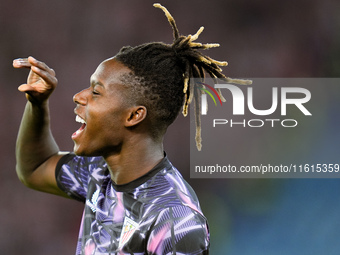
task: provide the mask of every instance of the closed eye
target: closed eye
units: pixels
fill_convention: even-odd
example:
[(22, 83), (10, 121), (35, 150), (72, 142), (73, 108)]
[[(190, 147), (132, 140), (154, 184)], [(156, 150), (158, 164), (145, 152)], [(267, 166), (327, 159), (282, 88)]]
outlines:
[(92, 95), (101, 95), (102, 90), (104, 87), (100, 82), (93, 80), (91, 82), (91, 91)]
[(95, 95), (100, 95), (100, 93), (98, 91), (94, 90), (92, 90), (92, 94)]

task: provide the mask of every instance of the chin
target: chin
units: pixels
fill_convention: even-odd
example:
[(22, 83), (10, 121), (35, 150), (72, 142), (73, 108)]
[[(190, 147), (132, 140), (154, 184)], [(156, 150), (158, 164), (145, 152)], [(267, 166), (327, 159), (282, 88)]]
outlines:
[(101, 153), (97, 152), (94, 152), (83, 150), (80, 148), (78, 147), (80, 146), (75, 145), (73, 151), (75, 155), (80, 156), (89, 157), (93, 157), (102, 156)]
[(73, 151), (75, 155), (80, 156), (87, 156), (86, 153), (79, 148), (79, 145), (75, 144), (74, 145)]

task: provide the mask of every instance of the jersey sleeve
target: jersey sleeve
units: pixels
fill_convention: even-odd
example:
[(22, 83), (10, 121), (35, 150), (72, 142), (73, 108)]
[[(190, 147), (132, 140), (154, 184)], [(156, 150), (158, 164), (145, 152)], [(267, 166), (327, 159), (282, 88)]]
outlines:
[(86, 198), (87, 194), (89, 181), (91, 178), (93, 170), (99, 163), (99, 161), (103, 161), (99, 158), (81, 157), (71, 153), (62, 157), (59, 161), (56, 167), (56, 178), (58, 187), (66, 193), (72, 198), (85, 203)]
[(205, 254), (209, 254), (209, 245), (210, 239), (207, 221), (203, 215), (188, 207), (184, 206), (179, 206), (177, 207), (171, 207), (164, 210), (159, 214), (150, 234), (147, 246), (148, 254), (188, 254), (192, 255)]

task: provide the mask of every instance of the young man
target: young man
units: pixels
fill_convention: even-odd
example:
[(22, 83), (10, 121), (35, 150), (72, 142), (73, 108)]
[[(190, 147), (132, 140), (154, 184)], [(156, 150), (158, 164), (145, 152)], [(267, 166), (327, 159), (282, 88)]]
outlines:
[(56, 87), (57, 83), (55, 72), (44, 63), (32, 57), (14, 60), (13, 64), (14, 68), (30, 68), (27, 84), (19, 85), (19, 90), (25, 93), (28, 100), (19, 131), (16, 150), (18, 175), (21, 181), (29, 187), (45, 192), (76, 199), (85, 203), (76, 254), (208, 254), (209, 244), (209, 233), (206, 219), (202, 213), (195, 193), (170, 162), (164, 152), (162, 141), (167, 128), (175, 119), (184, 102), (184, 114), (192, 98), (199, 98), (188, 84), (191, 76), (202, 77), (204, 70), (214, 77), (222, 77), (218, 66), (223, 64), (203, 55), (197, 50), (217, 46), (194, 43), (199, 33), (193, 36), (179, 36), (174, 20), (164, 7), (155, 4), (165, 12), (174, 31), (175, 40), (172, 45), (161, 43), (149, 43), (134, 47), (124, 47), (117, 55), (102, 62), (91, 77), (90, 86), (74, 96), (76, 120), (81, 123), (81, 127), (71, 136), (74, 142), (74, 153), (60, 152), (50, 130), (48, 99)]

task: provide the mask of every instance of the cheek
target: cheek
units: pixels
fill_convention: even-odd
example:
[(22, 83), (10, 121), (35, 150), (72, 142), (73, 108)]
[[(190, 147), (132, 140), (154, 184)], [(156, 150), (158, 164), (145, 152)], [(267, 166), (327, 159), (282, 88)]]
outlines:
[(91, 123), (91, 130), (94, 131), (110, 133), (110, 132), (114, 132), (123, 128), (124, 126), (124, 111), (120, 109), (108, 109), (104, 111), (100, 111), (92, 112), (90, 118), (91, 122), (89, 122), (89, 127)]

